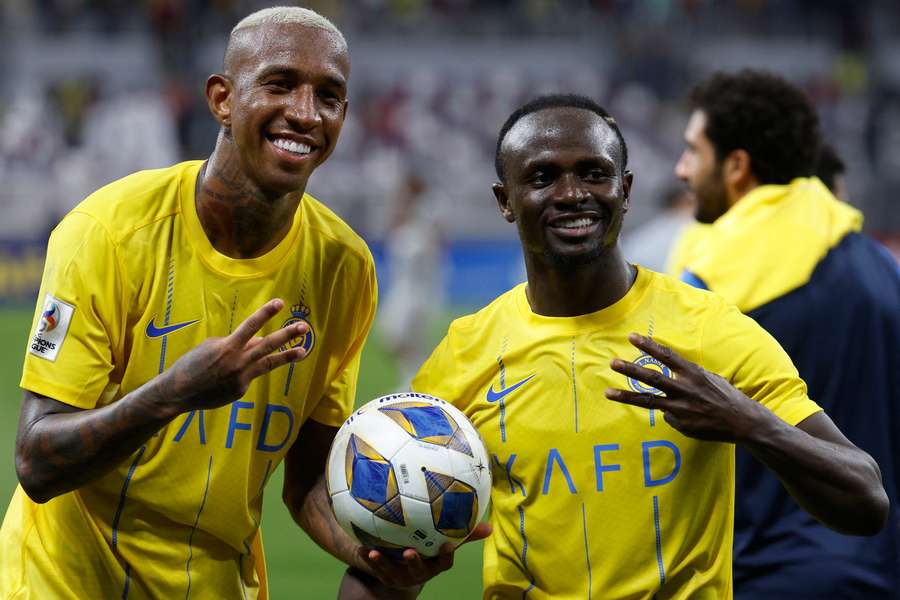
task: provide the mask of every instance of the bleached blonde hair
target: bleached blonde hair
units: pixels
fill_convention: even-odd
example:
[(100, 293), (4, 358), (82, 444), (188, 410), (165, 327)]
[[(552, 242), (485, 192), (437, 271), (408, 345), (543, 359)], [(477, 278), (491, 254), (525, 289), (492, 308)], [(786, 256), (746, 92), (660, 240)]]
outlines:
[(346, 47), (346, 41), (342, 33), (330, 20), (310, 9), (293, 6), (277, 6), (259, 10), (249, 15), (236, 24), (230, 33), (229, 45), (236, 33), (244, 29), (260, 25), (290, 23), (321, 29), (332, 34)]

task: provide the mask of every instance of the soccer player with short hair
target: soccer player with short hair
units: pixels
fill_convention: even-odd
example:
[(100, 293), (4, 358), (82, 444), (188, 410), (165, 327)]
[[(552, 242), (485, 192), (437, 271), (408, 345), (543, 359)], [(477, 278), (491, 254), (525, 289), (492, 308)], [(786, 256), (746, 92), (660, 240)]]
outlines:
[(492, 455), (494, 474), (490, 519), (495, 529), (484, 549), (484, 598), (489, 599), (730, 598), (735, 443), (745, 447), (786, 483), (795, 499), (817, 518), (838, 530), (870, 535), (883, 528), (888, 506), (875, 462), (845, 438), (806, 393), (806, 388), (786, 354), (764, 330), (717, 296), (628, 263), (618, 241), (632, 186), (625, 142), (613, 118), (588, 98), (563, 95), (539, 98), (514, 111), (501, 130), (497, 145), (498, 182), (493, 187), (502, 217), (518, 227), (528, 279), (476, 313), (456, 320), (414, 380), (412, 389), (451, 400), (473, 420)]
[(698, 85), (691, 94), (692, 113), (685, 129), (685, 147), (675, 173), (688, 182), (698, 198), (697, 220), (708, 223), (701, 251), (687, 258), (682, 279), (717, 293), (758, 322), (783, 346), (809, 387), (810, 396), (823, 407), (843, 433), (878, 462), (891, 505), (890, 526), (873, 538), (843, 536), (827, 528), (791, 501), (783, 484), (749, 453), (737, 449), (734, 563), (735, 591), (739, 599), (900, 598), (900, 515), (896, 508), (900, 495), (900, 364), (900, 273), (887, 251), (861, 232), (863, 214), (837, 199), (815, 175), (821, 147), (818, 115), (807, 94), (786, 80), (769, 72), (747, 70), (735, 73), (718, 73)]
[(283, 496), (296, 521), (321, 545), (340, 558), (393, 584), (416, 583), (449, 566), (449, 557), (382, 568), (341, 531), (329, 510), (322, 474), (330, 442), (353, 406), (361, 351), (376, 310), (376, 281), (372, 257), (364, 242), (328, 208), (304, 192), (310, 175), (333, 151), (346, 114), (349, 55), (344, 37), (331, 23), (313, 11), (294, 7), (266, 9), (249, 16), (233, 28), (226, 48), (223, 73), (210, 76), (205, 87), (209, 108), (221, 127), (210, 158), (128, 176), (95, 192), (65, 217), (52, 234), (21, 382), (25, 391), (16, 446), (16, 466), (19, 482), (0, 532), (0, 598), (264, 598), (266, 581), (259, 527), (264, 485), (282, 460), (286, 463)]

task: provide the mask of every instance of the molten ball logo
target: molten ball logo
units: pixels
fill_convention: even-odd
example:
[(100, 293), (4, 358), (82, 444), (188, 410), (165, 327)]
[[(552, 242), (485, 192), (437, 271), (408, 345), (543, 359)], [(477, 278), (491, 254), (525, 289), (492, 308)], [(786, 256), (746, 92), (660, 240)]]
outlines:
[(41, 316), (41, 321), (37, 330), (42, 333), (53, 331), (57, 326), (59, 322), (60, 312), (60, 308), (56, 303), (50, 302), (46, 306), (44, 311)]

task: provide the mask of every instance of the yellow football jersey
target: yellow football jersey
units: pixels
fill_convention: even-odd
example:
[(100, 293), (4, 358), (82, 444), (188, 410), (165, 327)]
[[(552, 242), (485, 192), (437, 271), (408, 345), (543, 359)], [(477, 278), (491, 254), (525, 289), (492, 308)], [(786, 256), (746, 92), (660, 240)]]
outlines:
[(678, 275), (696, 287), (712, 290), (747, 313), (807, 284), (823, 258), (849, 234), (862, 230), (863, 214), (853, 207), (837, 200), (818, 178), (801, 178), (793, 179), (788, 185), (763, 185), (753, 189), (697, 237), (701, 242), (692, 241), (696, 250), (684, 256)]
[(721, 599), (731, 597), (731, 554), (733, 525), (734, 445), (691, 440), (670, 427), (658, 412), (612, 402), (603, 395), (607, 387), (646, 391), (654, 389), (609, 369), (609, 361), (617, 356), (669, 374), (668, 368), (633, 347), (625, 338), (630, 331), (647, 334), (709, 370), (718, 373), (792, 425), (821, 409), (807, 397), (806, 386), (779, 345), (754, 322), (713, 294), (688, 287), (672, 278), (641, 269), (632, 288), (619, 302), (597, 312), (570, 318), (540, 316), (531, 311), (523, 283), (479, 312), (457, 320), (413, 381), (413, 389), (452, 401), (470, 417), (485, 440), (494, 466), (491, 517), (495, 532), (485, 541), (483, 577), (485, 599)]
[(674, 243), (666, 262), (665, 273), (679, 277), (687, 264), (697, 257), (703, 256), (705, 251), (704, 247), (711, 225), (695, 222), (686, 227), (680, 234)]
[(259, 258), (237, 260), (218, 253), (205, 235), (195, 209), (195, 185), (200, 161), (135, 174), (101, 189), (75, 208), (53, 232), (20, 386), (85, 410), (111, 403), (157, 375), (206, 338), (226, 335), (270, 298), (282, 297), (286, 308), (263, 328), (261, 336), (300, 319), (309, 322), (310, 332), (290, 342), (310, 352), (303, 362), (284, 366), (253, 381), (244, 397), (221, 408), (183, 413), (108, 474), (83, 487), (42, 504), (33, 503), (19, 486), (5, 517), (0, 544), (0, 598), (255, 598), (263, 582), (256, 571), (262, 559), (257, 536), (264, 485), (297, 437), (299, 428), (309, 418), (328, 425), (339, 426), (352, 409), (361, 349), (374, 316), (377, 290), (372, 257), (364, 242), (334, 214), (310, 196), (304, 196), (288, 234), (275, 248)]

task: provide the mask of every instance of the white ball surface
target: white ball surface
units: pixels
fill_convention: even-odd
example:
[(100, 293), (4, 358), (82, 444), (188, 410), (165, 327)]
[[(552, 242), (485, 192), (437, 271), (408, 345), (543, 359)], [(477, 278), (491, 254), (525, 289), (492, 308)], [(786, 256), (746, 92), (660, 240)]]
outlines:
[(416, 393), (402, 393), (377, 398), (358, 409), (342, 425), (330, 450), (326, 472), (328, 490), (336, 519), (347, 532), (365, 546), (375, 548), (397, 558), (405, 548), (414, 548), (424, 556), (434, 556), (445, 542), (458, 544), (468, 536), (488, 508), (491, 486), (490, 462), (482, 439), (466, 416), (454, 406), (435, 397)]

